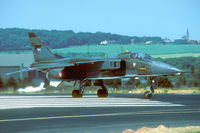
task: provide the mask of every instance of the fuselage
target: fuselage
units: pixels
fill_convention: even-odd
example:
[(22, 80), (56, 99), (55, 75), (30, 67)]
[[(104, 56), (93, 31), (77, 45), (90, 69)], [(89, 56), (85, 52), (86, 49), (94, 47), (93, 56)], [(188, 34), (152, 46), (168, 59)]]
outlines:
[[(146, 54), (142, 53), (132, 53), (128, 52), (126, 53), (120, 54), (116, 57), (110, 58), (95, 57), (91, 58), (73, 58), (75, 59), (67, 58), (63, 58), (54, 60), (50, 60), (45, 62), (36, 63), (31, 66), (35, 66), (34, 67), (40, 66), (46, 64), (50, 65), (51, 64), (57, 63), (57, 64), (65, 66), (66, 67), (60, 68), (53, 68), (46, 70), (42, 70), (41, 68), (41, 71), (47, 73), (47, 78), (50, 80), (63, 80), (70, 81), (84, 79), (100, 78), (113, 77), (125, 77), (137, 75), (139, 76), (152, 75), (176, 75), (182, 72), (182, 70), (170, 65), (156, 60), (150, 56)], [(74, 65), (69, 65), (69, 64), (73, 64)]]

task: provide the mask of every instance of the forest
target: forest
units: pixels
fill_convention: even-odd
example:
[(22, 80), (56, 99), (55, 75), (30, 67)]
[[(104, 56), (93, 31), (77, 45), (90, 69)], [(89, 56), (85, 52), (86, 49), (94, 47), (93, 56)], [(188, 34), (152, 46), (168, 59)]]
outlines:
[(86, 32), (81, 32), (75, 33), (74, 31), (70, 30), (65, 30), (61, 31), (55, 30), (37, 30), (33, 29), (33, 30), (28, 29), (16, 28), (5, 28), (7, 29), (0, 28), (0, 51), (19, 50), (29, 50), (31, 49), (30, 45), (27, 44), (29, 43), (28, 36), (28, 32), (35, 32), (41, 40), (51, 48), (66, 48), (72, 46), (77, 46), (89, 44), (100, 44), (100, 42), (107, 40), (109, 43), (118, 44), (143, 43), (147, 41), (152, 41), (153, 44), (157, 44), (157, 43), (161, 44), (163, 41), (161, 37), (146, 37), (128, 36), (115, 34), (99, 32), (94, 33)]
[[(172, 87), (170, 88), (174, 87), (178, 88), (183, 87), (200, 87), (200, 81), (199, 83), (200, 75), (200, 57), (183, 57), (179, 58), (173, 58), (163, 59), (159, 58), (158, 60), (159, 60), (172, 65), (175, 66), (180, 69), (185, 71), (186, 73), (180, 76), (170, 78), (173, 79), (170, 81), (172, 85), (170, 86), (165, 85), (160, 82), (160, 87), (167, 87), (165, 88)], [(165, 81), (167, 79), (169, 79), (165, 77)]]

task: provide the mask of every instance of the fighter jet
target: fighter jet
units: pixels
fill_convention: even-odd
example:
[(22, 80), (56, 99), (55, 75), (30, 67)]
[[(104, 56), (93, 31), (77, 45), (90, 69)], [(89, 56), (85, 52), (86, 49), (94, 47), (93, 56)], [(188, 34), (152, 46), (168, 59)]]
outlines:
[(119, 55), (115, 57), (110, 57), (102, 58), (104, 57), (70, 58), (67, 57), (65, 58), (52, 53), (46, 45), (39, 39), (35, 33), (29, 31), (29, 39), (32, 46), (34, 58), (34, 62), (27, 68), (19, 71), (8, 73), (8, 75), (13, 73), (29, 71), (36, 70), (41, 72), (46, 73), (46, 76), (49, 81), (59, 81), (61, 82), (66, 81), (70, 82), (71, 81), (79, 81), (79, 90), (72, 90), (72, 97), (76, 98), (79, 97), (79, 98), (83, 96), (85, 85), (87, 82), (90, 86), (92, 82), (94, 86), (101, 86), (97, 93), (98, 97), (108, 97), (108, 91), (104, 83), (105, 80), (112, 80), (129, 78), (133, 79), (146, 77), (149, 78), (150, 84), (150, 91), (146, 91), (144, 94), (144, 98), (151, 98), (154, 91), (158, 86), (158, 77), (162, 76), (180, 75), (185, 72), (177, 68), (168, 64), (158, 61), (149, 55), (144, 53), (126, 52)]

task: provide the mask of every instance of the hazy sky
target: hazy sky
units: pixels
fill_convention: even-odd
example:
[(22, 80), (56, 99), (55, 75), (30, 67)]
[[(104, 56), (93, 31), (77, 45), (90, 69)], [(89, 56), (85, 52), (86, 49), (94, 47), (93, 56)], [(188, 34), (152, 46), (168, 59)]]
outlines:
[(82, 31), (83, 32), (96, 32), (98, 31), (114, 33), (125, 35), (136, 36), (160, 36), (163, 38), (167, 37), (171, 39), (180, 38), (186, 33), (188, 27), (190, 34), (190, 39), (196, 39), (200, 40), (200, 0), (0, 0), (0, 28), (10, 28), (17, 27), (21, 28), (40, 29), (72, 30), (76, 32)]

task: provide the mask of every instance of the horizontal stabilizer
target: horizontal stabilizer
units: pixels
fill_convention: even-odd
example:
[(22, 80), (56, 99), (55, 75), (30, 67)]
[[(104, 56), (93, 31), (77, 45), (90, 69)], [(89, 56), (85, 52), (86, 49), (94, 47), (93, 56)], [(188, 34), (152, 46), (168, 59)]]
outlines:
[(37, 69), (27, 68), (25, 69), (23, 69), (21, 70), (8, 73), (5, 73), (5, 75), (10, 75), (22, 72), (24, 72), (36, 70)]

